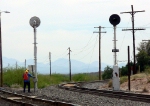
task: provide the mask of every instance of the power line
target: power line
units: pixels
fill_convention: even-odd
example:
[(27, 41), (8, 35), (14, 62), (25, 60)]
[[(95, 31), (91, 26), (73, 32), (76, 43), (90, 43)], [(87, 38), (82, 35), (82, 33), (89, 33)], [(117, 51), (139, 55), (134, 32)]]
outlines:
[[(119, 28), (133, 28), (131, 27), (116, 27)], [(114, 28), (112, 27), (104, 27), (107, 28)], [(144, 28), (150, 28), (150, 27), (141, 27)], [(134, 28), (138, 28), (140, 27), (136, 27)]]
[[(81, 49), (82, 49), (86, 48), (89, 44), (89, 43), (91, 40), (93, 36), (93, 34), (92, 34), (87, 44), (82, 48)], [(74, 49), (77, 50), (79, 49)], [(81, 51), (82, 51), (83, 50), (81, 50)]]
[[(88, 50), (92, 48), (94, 46), (92, 45), (90, 46), (88, 47), (90, 48), (86, 48), (85, 50), (85, 48), (78, 52), (79, 53), (77, 53), (73, 55), (78, 55), (78, 54)], [(96, 38), (97, 40), (97, 37)]]
[[(118, 57), (119, 59), (119, 55), (120, 54), (123, 43), (125, 38), (126, 33), (125, 31), (123, 38), (121, 45), (119, 51), (120, 49), (120, 52), (118, 53)], [(129, 20), (127, 25), (128, 27), (129, 24)], [(127, 28), (127, 27), (126, 26), (126, 28)]]
[[(91, 52), (93, 51), (89, 51), (88, 53), (81, 58), (77, 60), (80, 60), (84, 58)], [(96, 39), (94, 46), (94, 48), (97, 42), (97, 39), (98, 35), (97, 34)], [(93, 49), (92, 48), (92, 50), (93, 50)]]
[[(96, 41), (92, 50), (92, 54), (90, 58), (90, 63), (89, 63), (87, 71), (88, 71), (91, 61), (93, 55), (94, 49), (97, 43), (97, 38)], [(98, 36), (97, 35), (97, 37), (98, 37)]]

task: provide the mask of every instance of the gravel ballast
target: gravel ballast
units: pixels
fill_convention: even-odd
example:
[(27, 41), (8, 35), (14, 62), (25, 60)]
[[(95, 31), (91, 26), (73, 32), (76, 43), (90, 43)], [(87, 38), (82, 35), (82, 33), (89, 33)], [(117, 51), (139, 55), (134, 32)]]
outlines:
[[(23, 93), (23, 94), (26, 95), (35, 95), (40, 98), (47, 99), (51, 99), (51, 100), (67, 102), (79, 105), (80, 106), (150, 106), (150, 104), (145, 102), (141, 102), (128, 100), (115, 98), (106, 97), (102, 96), (98, 96), (89, 94), (81, 93), (70, 91), (64, 90), (66, 89), (61, 89), (57, 86), (51, 86), (41, 89), (39, 89), (34, 93), (32, 89), (32, 93), (24, 93), (22, 91), (22, 90), (15, 91), (18, 93)], [(85, 84), (84, 87), (86, 87), (90, 88), (90, 85), (91, 85), (91, 88), (97, 88), (99, 84), (97, 83), (92, 83), (92, 84), (89, 85), (88, 83), (87, 87)]]

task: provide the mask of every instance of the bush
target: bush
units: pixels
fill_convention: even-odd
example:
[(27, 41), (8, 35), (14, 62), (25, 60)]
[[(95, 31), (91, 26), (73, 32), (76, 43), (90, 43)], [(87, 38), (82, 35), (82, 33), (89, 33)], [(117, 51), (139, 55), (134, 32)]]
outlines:
[(146, 66), (145, 70), (144, 71), (145, 74), (149, 75), (150, 73), (150, 66)]
[(107, 79), (111, 79), (112, 78), (112, 74), (113, 70), (110, 66), (107, 66), (104, 70), (103, 74), (102, 75), (103, 80)]
[(128, 74), (128, 69), (126, 65), (126, 67), (122, 66), (121, 71), (121, 76), (127, 76)]
[(108, 87), (112, 87), (112, 81), (111, 79), (108, 83)]

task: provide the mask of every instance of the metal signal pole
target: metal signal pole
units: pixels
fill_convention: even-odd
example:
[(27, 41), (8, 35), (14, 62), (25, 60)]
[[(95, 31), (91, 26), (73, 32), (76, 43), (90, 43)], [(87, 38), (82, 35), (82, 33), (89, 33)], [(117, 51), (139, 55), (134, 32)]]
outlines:
[(98, 27), (93, 27), (95, 28), (99, 28), (99, 32), (92, 32), (95, 33), (99, 33), (99, 80), (101, 80), (101, 33), (107, 33), (105, 32), (101, 32), (101, 28), (105, 28), (100, 26)]
[(71, 64), (70, 55), (70, 51), (71, 53), (70, 47), (66, 50), (69, 50), (69, 54), (68, 52), (69, 56), (69, 65), (70, 77), (70, 82), (71, 80)]
[(135, 74), (136, 73), (135, 70), (135, 30), (146, 30), (144, 29), (139, 29), (141, 28), (137, 29), (134, 29), (134, 14), (138, 12), (145, 12), (145, 10), (141, 11), (134, 11), (133, 9), (133, 5), (131, 5), (131, 7), (132, 11), (130, 12), (121, 12), (121, 14), (126, 13), (130, 13), (132, 16), (132, 29), (122, 29), (122, 31), (126, 31), (131, 30), (133, 34), (133, 50), (134, 56), (134, 60), (133, 73)]
[(113, 25), (114, 29), (114, 41), (113, 39), (114, 43), (114, 49), (112, 49), (112, 52), (114, 52), (114, 63), (112, 76), (112, 80), (113, 84), (112, 82), (113, 88), (113, 90), (120, 90), (120, 81), (119, 74), (119, 70), (117, 62), (117, 57), (116, 52), (119, 52), (119, 49), (116, 49), (116, 40), (117, 42), (116, 37), (116, 24), (117, 26), (120, 22), (120, 16), (116, 14), (112, 14), (109, 19), (109, 22)]
[(51, 52), (49, 52), (49, 56), (50, 66), (50, 77), (51, 75)]
[[(35, 77), (37, 80), (37, 48), (36, 43), (37, 45), (36, 38), (36, 25), (34, 28), (34, 58), (35, 70)], [(35, 92), (37, 89), (37, 81), (35, 84)]]
[[(116, 50), (116, 40), (117, 42), (116, 37), (116, 26), (114, 26), (114, 50)], [(118, 53), (114, 52), (114, 65), (118, 64), (117, 61), (117, 54)]]
[(35, 16), (31, 18), (29, 22), (32, 27), (33, 27), (34, 33), (34, 44), (33, 42), (34, 46), (34, 57), (35, 71), (35, 78), (34, 83), (35, 91), (38, 89), (37, 84), (38, 79), (37, 76), (37, 48), (36, 43), (37, 45), (36, 38), (36, 29), (40, 24), (41, 22), (39, 18)]

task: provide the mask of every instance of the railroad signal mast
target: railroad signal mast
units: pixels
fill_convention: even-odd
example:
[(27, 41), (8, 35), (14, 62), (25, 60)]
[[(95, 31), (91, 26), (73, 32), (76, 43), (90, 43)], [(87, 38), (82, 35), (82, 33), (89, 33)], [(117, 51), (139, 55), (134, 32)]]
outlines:
[(34, 83), (35, 91), (38, 89), (37, 84), (38, 79), (37, 78), (37, 48), (36, 43), (37, 45), (36, 38), (36, 29), (40, 24), (41, 22), (39, 18), (35, 16), (31, 18), (29, 22), (31, 26), (32, 28), (33, 26), (34, 34), (34, 44), (33, 42), (34, 46), (34, 60), (35, 68), (34, 73), (35, 71), (35, 76)]
[(113, 74), (113, 78), (112, 76), (113, 82), (113, 90), (120, 90), (120, 83), (119, 74), (119, 70), (117, 62), (117, 57), (116, 52), (119, 52), (119, 49), (116, 49), (116, 40), (117, 42), (116, 37), (116, 24), (117, 26), (120, 22), (120, 17), (116, 14), (112, 14), (109, 19), (110, 23), (113, 25), (114, 29), (114, 41), (113, 39), (114, 43), (114, 49), (112, 49), (112, 52), (114, 52), (114, 59)]

